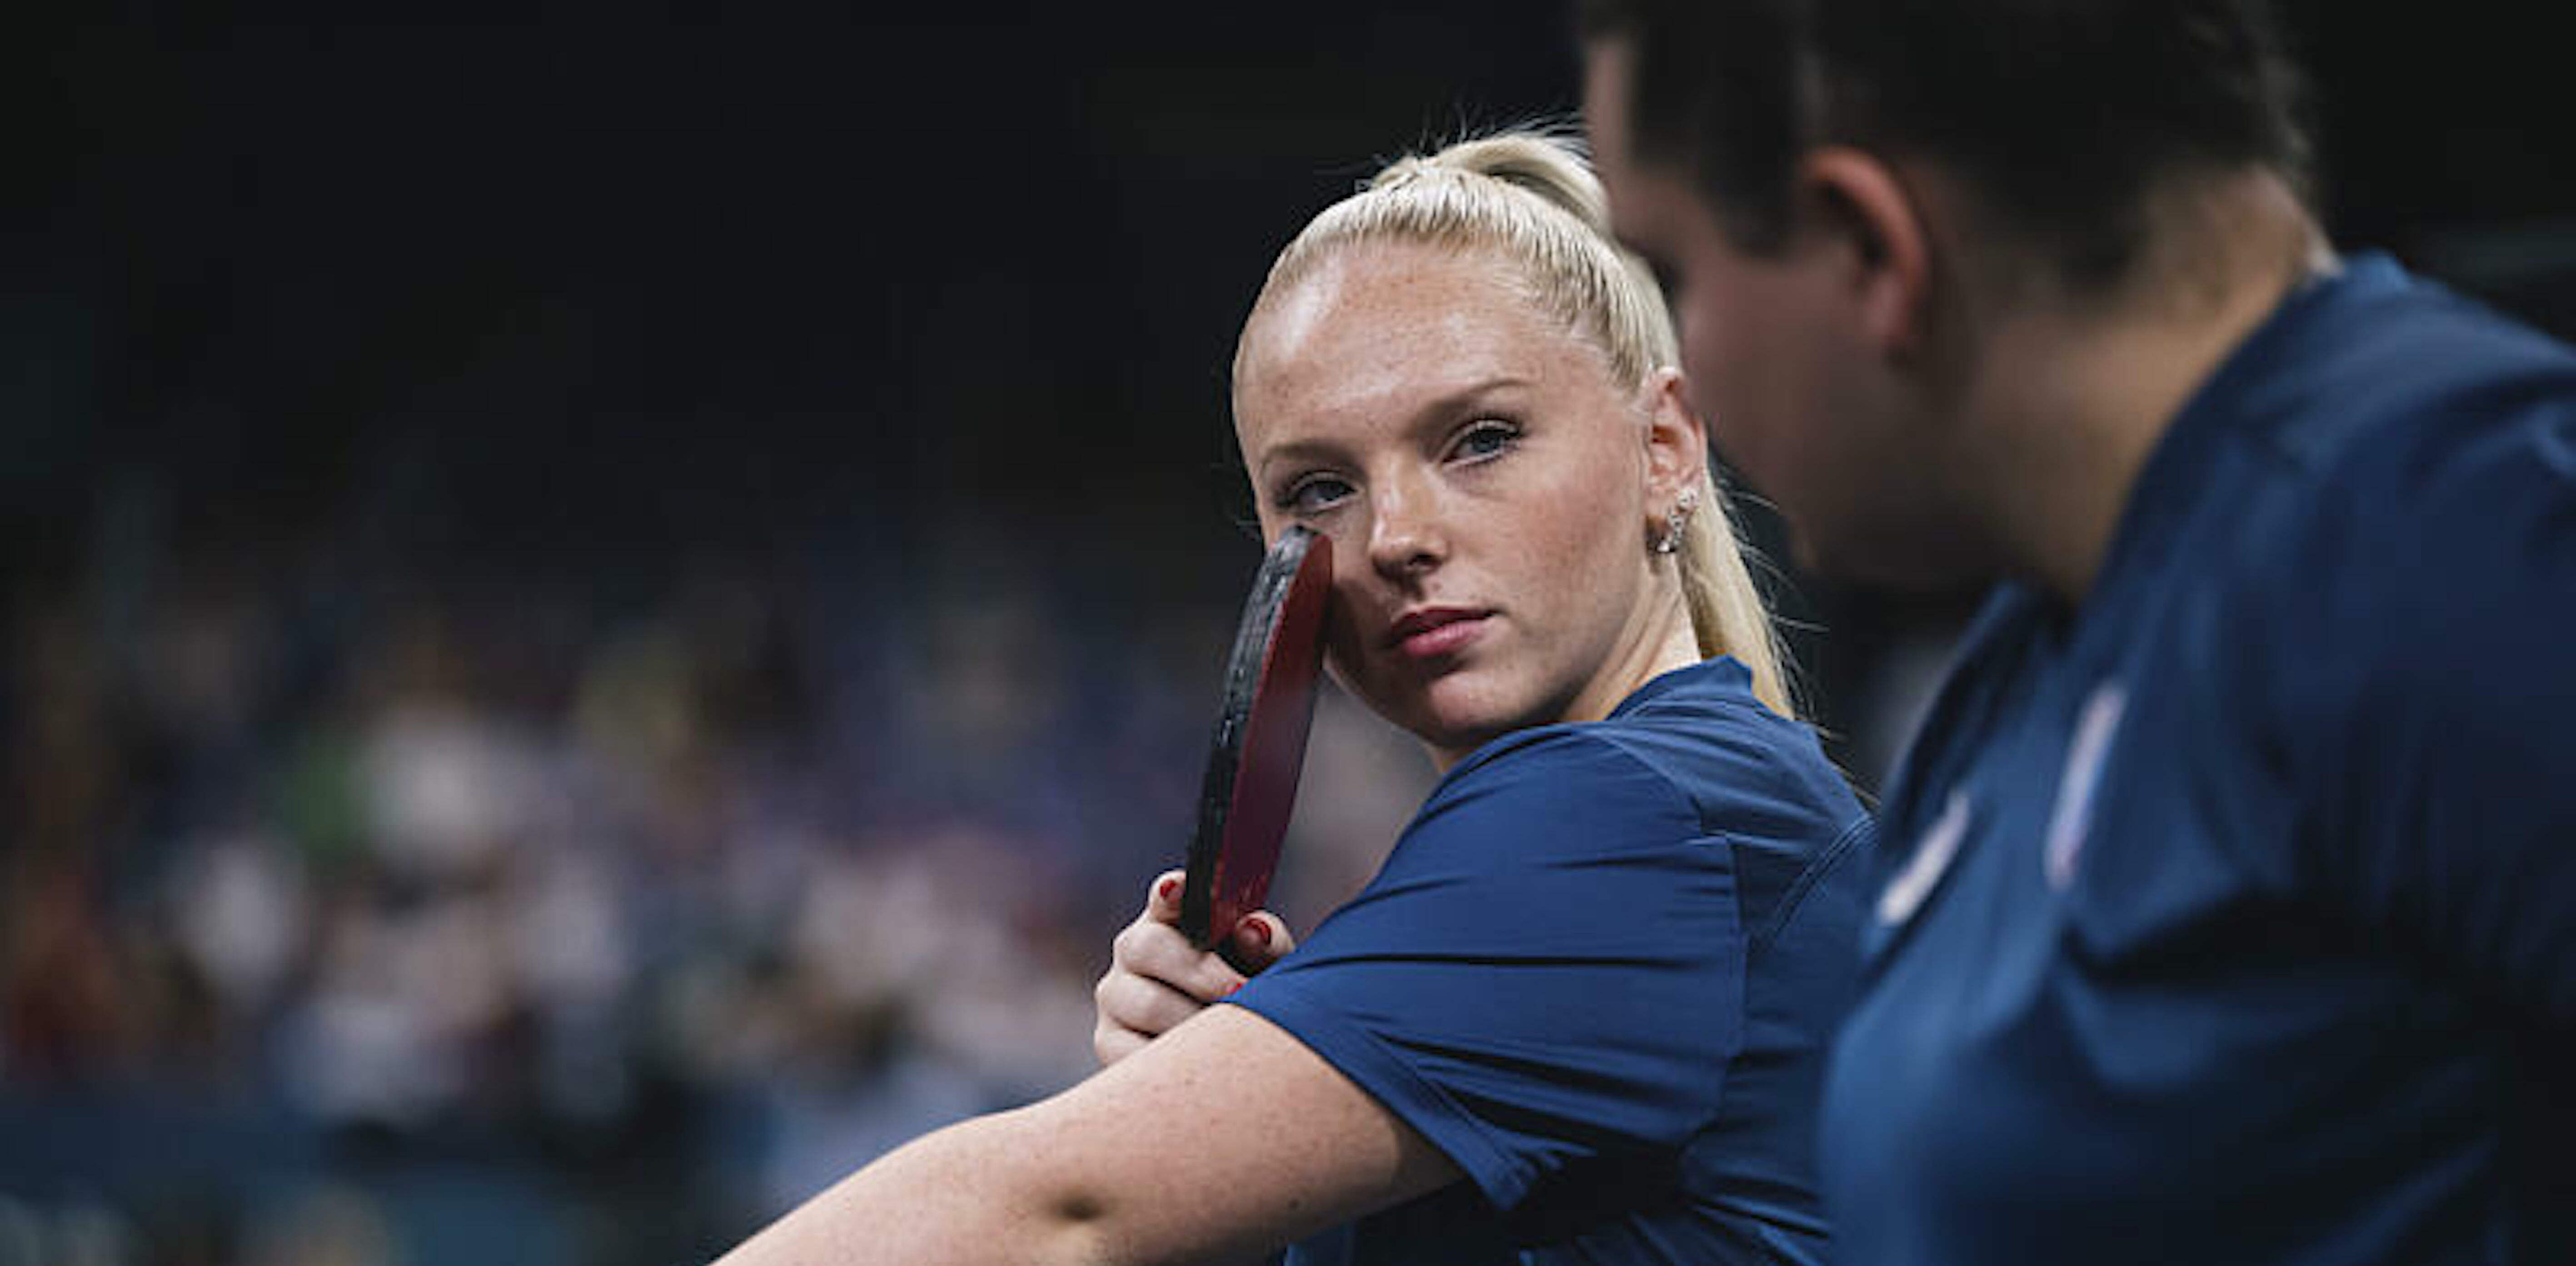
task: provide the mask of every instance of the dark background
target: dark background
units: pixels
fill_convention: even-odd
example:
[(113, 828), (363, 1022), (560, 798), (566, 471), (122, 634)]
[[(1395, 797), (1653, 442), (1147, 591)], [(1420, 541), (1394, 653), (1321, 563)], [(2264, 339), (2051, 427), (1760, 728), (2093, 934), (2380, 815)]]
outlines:
[[(1087, 983), (1147, 874), (1178, 852), (1226, 629), (1254, 557), (1225, 427), (1224, 371), (1237, 325), (1275, 248), (1390, 154), (1467, 128), (1571, 110), (1576, 67), (1557, 4), (998, 6), (760, 14), (312, 12), (124, 4), (13, 23), (0, 62), (0, 592), (8, 656), (0, 683), (0, 1262), (693, 1261), (893, 1138), (1059, 1086), (1087, 1060)], [(2308, 3), (2285, 8), (2315, 74), (2330, 222), (2345, 245), (2376, 246), (2565, 334), (2576, 327), (2576, 205), (2549, 42), (2508, 4), (2412, 9)], [(1953, 615), (1784, 577), (1822, 719), (1860, 781), (1878, 776)], [(1317, 862), (1286, 898), (1307, 919), (1363, 873), (1422, 779), (1402, 748), (1334, 702), (1298, 829)]]

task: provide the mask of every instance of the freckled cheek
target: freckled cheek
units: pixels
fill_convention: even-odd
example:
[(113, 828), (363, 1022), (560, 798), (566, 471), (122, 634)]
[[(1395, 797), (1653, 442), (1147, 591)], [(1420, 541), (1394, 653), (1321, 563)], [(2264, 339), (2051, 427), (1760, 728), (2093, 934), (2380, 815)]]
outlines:
[(1327, 627), (1324, 660), (1325, 668), (1344, 689), (1364, 698), (1368, 693), (1361, 687), (1368, 677), (1369, 668), (1347, 628)]
[(1411, 691), (1405, 677), (1358, 620), (1350, 615), (1347, 605), (1337, 600), (1334, 610), (1328, 614), (1324, 631), (1324, 663), (1327, 673), (1350, 696), (1402, 726)]
[(1372, 609), (1371, 600), (1360, 593), (1365, 560), (1356, 557), (1357, 551), (1342, 548), (1338, 539), (1326, 538), (1335, 546), (1333, 595), (1325, 615), (1323, 636), (1328, 662), (1346, 675), (1362, 672), (1369, 643), (1365, 629), (1370, 621), (1383, 618)]
[(1521, 513), (1511, 517), (1509, 536), (1502, 542), (1509, 557), (1517, 561), (1540, 584), (1553, 591), (1601, 574), (1600, 570), (1624, 559), (1631, 536), (1629, 516), (1614, 510), (1633, 501), (1632, 472), (1624, 463), (1593, 463), (1526, 503)]

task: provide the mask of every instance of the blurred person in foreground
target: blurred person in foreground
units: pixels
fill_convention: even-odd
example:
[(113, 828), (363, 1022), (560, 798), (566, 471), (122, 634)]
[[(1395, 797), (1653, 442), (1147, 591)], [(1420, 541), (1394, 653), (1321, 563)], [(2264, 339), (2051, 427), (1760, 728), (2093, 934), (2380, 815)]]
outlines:
[(2576, 1018), (2576, 778), (2576, 353), (2368, 255), (2338, 256), (2308, 203), (2292, 71), (2260, 6), (2234, 0), (1586, 1), (1587, 102), (1620, 234), (1674, 281), (1685, 360), (1712, 411), (1715, 444), (1783, 508), (1807, 558), (1888, 584), (1995, 586), (1881, 807), (1882, 877), (1866, 933), (1863, 996), (1834, 1044), (1821, 1150), (1838, 1257), (1847, 1263), (2533, 1262), (2576, 1254), (2576, 1205), (2565, 1179)]
[(1250, 980), (1177, 933), (1176, 875), (1157, 880), (1098, 989), (1100, 1073), (1056, 1098), (929, 1135), (844, 1181), (736, 1251), (732, 1263), (1175, 1262), (1249, 1256), (1286, 1246), (1297, 1262), (1819, 1262), (1826, 1239), (1813, 1182), (1814, 1107), (1825, 1035), (1850, 997), (1865, 816), (1788, 701), (1769, 626), (1708, 473), (1703, 426), (1687, 405), (1662, 296), (1608, 240), (1598, 186), (1574, 149), (1541, 136), (1514, 133), (1399, 162), (1309, 225), (1276, 262), (1241, 336), (1234, 378), (1236, 429), (1267, 537), (1304, 523), (1330, 539), (1337, 579), (1325, 637), (1332, 671), (1359, 699), (1422, 741), (1444, 776), (1370, 884), (1294, 949), (1276, 916), (1258, 914), (1235, 934)]

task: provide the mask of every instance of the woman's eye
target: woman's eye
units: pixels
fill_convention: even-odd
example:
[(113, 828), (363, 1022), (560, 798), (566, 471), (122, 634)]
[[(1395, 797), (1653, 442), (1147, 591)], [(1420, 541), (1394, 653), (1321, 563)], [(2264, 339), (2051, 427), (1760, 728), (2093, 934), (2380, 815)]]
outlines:
[(1508, 450), (1521, 434), (1516, 426), (1500, 420), (1489, 419), (1476, 422), (1460, 434), (1453, 448), (1456, 457), (1467, 460), (1477, 460), (1489, 458)]
[(1350, 494), (1350, 486), (1340, 479), (1327, 476), (1310, 476), (1296, 482), (1285, 489), (1278, 499), (1280, 507), (1287, 512), (1302, 515), (1318, 514), (1338, 504)]

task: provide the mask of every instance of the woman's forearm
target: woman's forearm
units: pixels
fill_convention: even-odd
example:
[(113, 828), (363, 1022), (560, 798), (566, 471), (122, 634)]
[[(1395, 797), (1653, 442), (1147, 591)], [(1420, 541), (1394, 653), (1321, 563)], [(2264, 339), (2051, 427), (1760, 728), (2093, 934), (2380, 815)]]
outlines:
[(952, 1263), (1085, 1266), (1117, 1260), (1102, 1238), (1110, 1209), (1100, 1193), (1085, 1191), (1078, 1175), (1058, 1173), (1047, 1163), (1043, 1143), (1029, 1138), (1032, 1108), (965, 1121), (915, 1140), (827, 1189), (721, 1259), (719, 1266), (869, 1266), (876, 1263), (940, 1266)]
[(1431, 1190), (1460, 1177), (1451, 1162), (1293, 1038), (1237, 1007), (1207, 1011), (1074, 1088), (1041, 1103), (949, 1127), (900, 1148), (817, 1196), (722, 1259), (721, 1266), (1141, 1265), (1248, 1258), (1300, 1235)]

